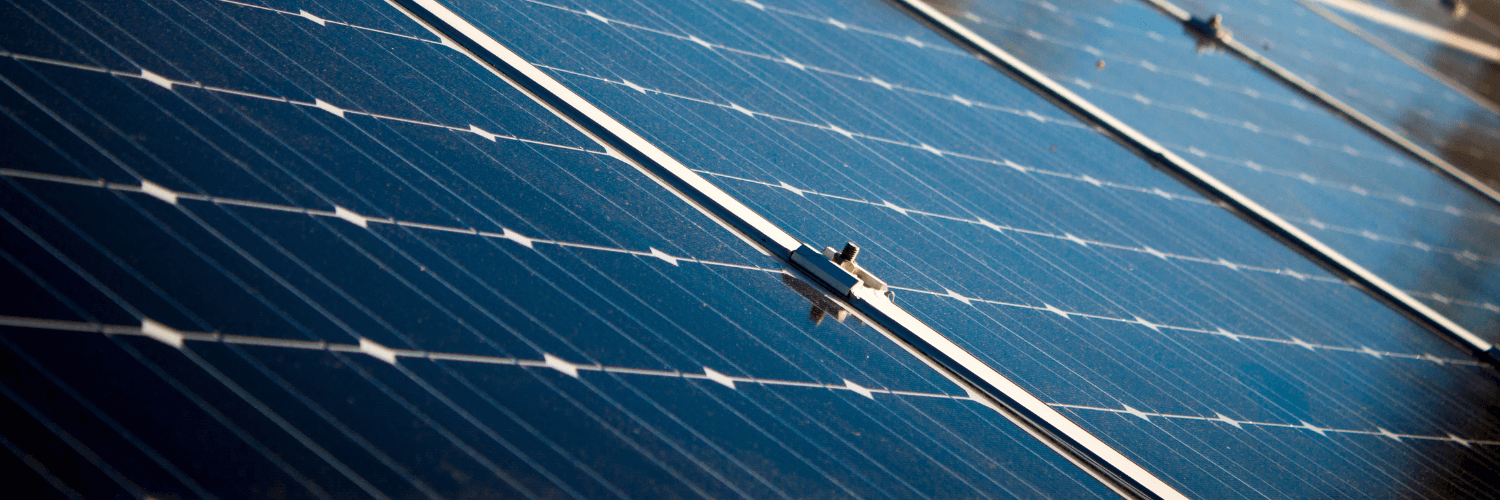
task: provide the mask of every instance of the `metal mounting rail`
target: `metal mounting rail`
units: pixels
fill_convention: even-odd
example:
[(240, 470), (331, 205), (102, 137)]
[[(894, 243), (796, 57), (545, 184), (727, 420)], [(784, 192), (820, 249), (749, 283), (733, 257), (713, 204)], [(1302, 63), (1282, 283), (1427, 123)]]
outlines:
[[(1079, 96), (922, 0), (890, 0), (901, 6), (962, 46), (976, 53), (1001, 70), (1037, 91), (1212, 199), (1219, 201), (1238, 215), (1273, 235), (1332, 271), (1353, 281), (1416, 321), (1471, 350), (1482, 360), (1492, 365), (1500, 365), (1500, 350), (1325, 244), (1165, 147)], [(1195, 32), (1218, 28), (1218, 23), (1194, 18), (1184, 10), (1163, 0), (1145, 0), (1183, 23), (1185, 28)], [(1308, 87), (1313, 92), (1326, 95), (1290, 73), (1256, 54), (1257, 60)], [(1231, 50), (1244, 50), (1246, 54), (1255, 54), (1231, 39), (1222, 37)], [(1365, 117), (1370, 124), (1388, 132), (1384, 127)]]
[(837, 255), (804, 244), (702, 177), (436, 0), (386, 0), (443, 39), (444, 44), (459, 50), (603, 146), (612, 157), (626, 162), (757, 249), (782, 260), (791, 274), (822, 288), (833, 301), (863, 317), (871, 325), (961, 387), (977, 401), (993, 409), (1116, 492), (1127, 498), (1186, 499), (1181, 493), (896, 304), (891, 299), (883, 283), (853, 263), (857, 248)]

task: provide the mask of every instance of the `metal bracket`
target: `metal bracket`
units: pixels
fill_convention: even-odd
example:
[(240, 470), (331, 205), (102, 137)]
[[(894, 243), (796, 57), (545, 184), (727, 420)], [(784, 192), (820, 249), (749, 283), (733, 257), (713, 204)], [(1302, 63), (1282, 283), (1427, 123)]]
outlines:
[(885, 282), (872, 275), (855, 261), (860, 250), (854, 243), (847, 243), (842, 251), (836, 251), (831, 247), (826, 247), (821, 253), (817, 252), (810, 246), (804, 244), (792, 252), (790, 260), (800, 268), (846, 297), (853, 297), (857, 288), (863, 287), (885, 295), (889, 298), (893, 298), (893, 293)]
[(1206, 19), (1195, 17), (1183, 21), (1184, 29), (1196, 39), (1197, 49), (1200, 53), (1217, 49), (1233, 38), (1232, 32), (1222, 25), (1223, 20), (1221, 15), (1216, 13)]

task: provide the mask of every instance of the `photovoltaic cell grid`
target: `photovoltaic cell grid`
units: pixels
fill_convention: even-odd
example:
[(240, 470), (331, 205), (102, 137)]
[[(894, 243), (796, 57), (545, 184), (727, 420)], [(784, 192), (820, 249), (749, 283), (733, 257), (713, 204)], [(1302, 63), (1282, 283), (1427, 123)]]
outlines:
[[(1456, 164), (1486, 169), (1492, 177), (1495, 158), (1485, 143), (1500, 138), (1500, 118), (1491, 105), (1480, 104), (1419, 69), (1413, 67), (1334, 24), (1297, 1), (1268, 0), (1242, 5), (1210, 1), (1187, 2), (1182, 5), (1204, 10), (1231, 9), (1246, 18), (1237, 23), (1245, 41), (1259, 46), (1271, 41), (1268, 53), (1367, 113), (1388, 124)], [(1481, 58), (1467, 64), (1475, 67), (1461, 73), (1445, 63), (1455, 55), (1471, 59), (1470, 53), (1447, 49), (1443, 45), (1322, 3), (1313, 3), (1413, 58), (1429, 69), (1443, 71), (1457, 83), (1484, 86), (1484, 70), (1477, 67), (1490, 62)], [(1421, 19), (1440, 29), (1457, 31), (1465, 25), (1485, 22), (1477, 16), (1466, 21), (1438, 18)], [(1399, 7), (1378, 0), (1369, 4), (1389, 12), (1402, 13)], [(1484, 42), (1494, 43), (1496, 35), (1464, 29), (1463, 35), (1480, 35)], [(1435, 14), (1441, 11), (1440, 3), (1411, 5)]]
[[(1369, 19), (1324, 2), (1312, 3), (1416, 61), (1421, 71), (1409, 67), (1388, 71), (1370, 71), (1366, 68), (1401, 63), (1395, 57), (1353, 35), (1325, 24), (1323, 18), (1298, 4), (1269, 1), (1264, 5), (1247, 4), (1252, 21), (1238, 29), (1253, 40), (1275, 41), (1271, 54), (1284, 41), (1294, 48), (1277, 57), (1300, 73), (1325, 83), (1327, 88), (1371, 116), (1380, 116), (1383, 121), (1435, 153), (1495, 185), (1500, 184), (1500, 118), (1497, 112), (1494, 61)], [(1484, 16), (1494, 17), (1497, 5), (1487, 2), (1467, 2), (1472, 14), (1456, 21), (1440, 2), (1395, 4), (1374, 0), (1366, 4), (1471, 39), (1489, 47), (1474, 50), (1492, 53), (1500, 39), (1500, 30)], [(1439, 74), (1483, 98), (1482, 104), (1451, 90), (1447, 85), (1422, 73), (1429, 71)], [(1228, 9), (1234, 6), (1203, 1), (1203, 9)]]
[(1191, 496), (1218, 497), (1349, 495), (1484, 495), (1491, 491), (1495, 450), (1459, 436), (1493, 436), (1494, 416), (1473, 403), (1494, 395), (1494, 379), (1462, 352), (1297, 256), (969, 55), (939, 40), (893, 6), (863, 2), (775, 2), (706, 1), (613, 3), (559, 1), (453, 2), (454, 10), (804, 241), (835, 246), (848, 239), (865, 246), (860, 262), (897, 289), (897, 302)]
[[(1363, 112), (1376, 117), (1457, 164), (1494, 160), (1450, 142), (1466, 134), (1493, 139), (1500, 138), (1500, 119), (1494, 112), (1430, 76), (1330, 22), (1294, 0), (1266, 0), (1240, 5), (1194, 0), (1180, 4), (1195, 11), (1224, 11), (1230, 20), (1235, 18), (1242, 41), (1251, 44), (1290, 69), (1354, 105)], [(1325, 7), (1330, 12), (1425, 63), (1434, 61), (1435, 57), (1429, 55), (1439, 44), (1331, 7)], [(1380, 8), (1392, 10), (1392, 6), (1384, 2), (1371, 2)], [(1461, 82), (1466, 75), (1452, 75)]]
[[(473, 62), (381, 2), (248, 3), (202, 0), (5, 3), (0, 10), (8, 28), (0, 38), (0, 110), (4, 115), (0, 256), (9, 298), (0, 308), (0, 402), (5, 466), (25, 474), (7, 485), (24, 497), (630, 497), (1096, 497), (1110, 491), (878, 331), (838, 315), (827, 298)], [(808, 318), (815, 304), (831, 308), (821, 324)]]
[[(1220, 2), (1204, 2), (1197, 9), (1208, 11), (1238, 7), (1245, 19), (1236, 23), (1240, 38), (1298, 74), (1450, 162), (1495, 185), (1500, 181), (1500, 118), (1493, 104), (1478, 102), (1331, 23), (1294, 1), (1270, 0), (1234, 7)], [(1500, 334), (1500, 304), (1496, 280), (1500, 268), (1478, 264), (1494, 263), (1494, 259), (1476, 261), (1470, 257), (1495, 255), (1498, 217), (1492, 208), (1485, 217), (1451, 225), (1447, 231), (1456, 235), (1443, 242), (1455, 249), (1458, 262), (1432, 258), (1446, 267), (1428, 271), (1438, 283), (1422, 299), (1491, 339)], [(1333, 10), (1339, 16), (1393, 45), (1411, 36), (1357, 16)], [(1452, 75), (1461, 82), (1467, 78), (1483, 82), (1482, 75)], [(1419, 57), (1433, 49), (1410, 52)], [(1402, 261), (1416, 261), (1419, 257), (1405, 257)]]
[[(1488, 341), (1500, 340), (1500, 271), (1500, 212), (1495, 203), (1465, 189), (1239, 59), (1222, 52), (1199, 54), (1192, 39), (1176, 22), (1137, 2), (1055, 2), (998, 1), (968, 4), (955, 17), (987, 36), (1016, 46), (1015, 53), (1066, 86), (1375, 273)], [(1388, 58), (1380, 64), (1357, 64), (1360, 72), (1419, 78), (1399, 62)], [(1268, 54), (1275, 62), (1296, 47), (1278, 41)], [(1309, 14), (1298, 19), (1305, 23), (1323, 22)], [(1429, 90), (1453, 93), (1433, 81)], [(1236, 38), (1253, 45), (1253, 35)], [(1314, 51), (1323, 58), (1334, 51)], [(1324, 30), (1339, 30), (1325, 23)]]

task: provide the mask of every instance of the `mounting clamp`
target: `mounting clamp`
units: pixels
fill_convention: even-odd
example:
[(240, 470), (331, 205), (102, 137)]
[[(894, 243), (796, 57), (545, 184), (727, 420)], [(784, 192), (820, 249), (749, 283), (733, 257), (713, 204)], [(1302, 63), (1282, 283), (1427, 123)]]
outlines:
[(1184, 29), (1196, 38), (1197, 48), (1200, 52), (1216, 49), (1220, 43), (1232, 39), (1232, 32), (1223, 27), (1223, 20), (1221, 14), (1214, 14), (1207, 19), (1195, 17), (1189, 18), (1183, 21)]
[(850, 297), (858, 287), (864, 287), (893, 298), (893, 293), (885, 282), (875, 277), (855, 262), (860, 247), (848, 242), (842, 251), (836, 251), (831, 247), (826, 247), (821, 253), (804, 243), (791, 253), (790, 260), (796, 265), (836, 291)]

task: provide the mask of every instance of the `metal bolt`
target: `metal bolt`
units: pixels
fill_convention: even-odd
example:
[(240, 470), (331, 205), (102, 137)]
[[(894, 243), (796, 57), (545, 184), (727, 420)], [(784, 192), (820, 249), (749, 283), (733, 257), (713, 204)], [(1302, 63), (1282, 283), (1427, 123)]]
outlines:
[(851, 242), (848, 242), (839, 255), (839, 262), (853, 262), (857, 256), (860, 250), (859, 247)]

